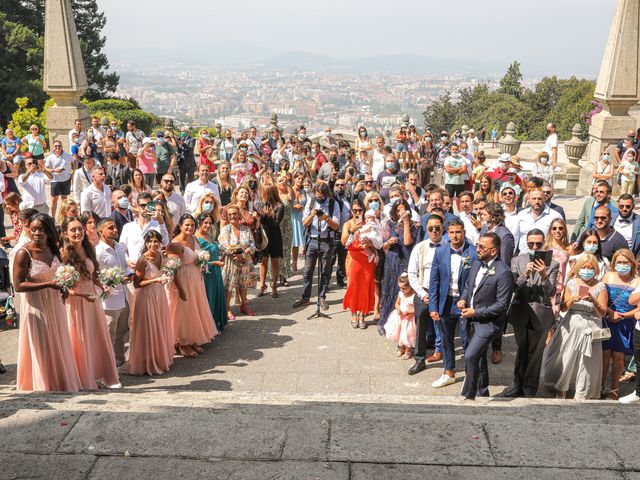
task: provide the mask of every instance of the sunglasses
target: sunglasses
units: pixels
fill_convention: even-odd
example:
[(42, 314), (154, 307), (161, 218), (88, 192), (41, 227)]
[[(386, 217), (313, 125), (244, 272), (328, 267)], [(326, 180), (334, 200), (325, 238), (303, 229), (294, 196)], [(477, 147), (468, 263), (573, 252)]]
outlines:
[(619, 204), (618, 207), (618, 209), (633, 209), (633, 206), (631, 205), (623, 205)]
[(355, 213), (361, 213), (364, 211), (361, 209), (352, 209), (352, 212)]
[(559, 227), (552, 227), (551, 231), (564, 231), (565, 229), (565, 228), (561, 226)]
[(515, 194), (512, 192), (504, 192), (500, 195), (505, 196), (512, 196)]
[(440, 232), (442, 230), (441, 227), (429, 227), (427, 228), (428, 232)]
[(175, 181), (171, 179), (162, 179), (162, 182), (169, 183), (174, 183)]
[(530, 248), (534, 248), (535, 247), (540, 248), (543, 246), (543, 242), (527, 242), (527, 246)]
[(595, 221), (607, 221), (608, 219), (608, 217), (606, 216), (595, 216), (593, 217)]

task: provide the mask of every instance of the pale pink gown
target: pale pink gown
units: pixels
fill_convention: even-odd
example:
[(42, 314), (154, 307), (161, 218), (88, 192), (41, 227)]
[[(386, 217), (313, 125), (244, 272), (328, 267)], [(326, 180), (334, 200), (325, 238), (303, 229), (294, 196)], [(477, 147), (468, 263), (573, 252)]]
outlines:
[[(82, 297), (71, 295), (66, 299), (69, 330), (73, 353), (83, 389), (88, 390), (97, 390), (99, 380), (107, 387), (116, 387), (120, 386), (113, 348), (107, 326), (106, 319), (102, 305), (94, 283), (90, 280), (81, 277), (73, 288), (74, 292), (87, 294), (92, 293), (97, 296), (94, 302)], [(93, 275), (94, 265), (90, 260), (86, 258), (86, 265), (89, 272)]]
[(179, 298), (178, 290), (173, 281), (167, 284), (170, 317), (172, 323), (175, 342), (180, 345), (202, 345), (208, 343), (218, 334), (207, 299), (203, 276), (200, 269), (195, 263), (195, 254), (190, 248), (185, 246), (182, 261), (182, 265), (176, 274), (177, 278), (181, 281), (187, 293), (187, 302), (183, 301)]
[[(174, 340), (172, 328), (169, 317), (169, 308), (166, 294), (163, 285), (158, 282), (136, 289), (135, 293), (131, 327), (129, 361), (129, 373), (133, 375), (159, 375), (169, 370), (173, 363), (174, 345)], [(155, 279), (163, 274), (152, 262), (146, 261), (144, 280)]]
[[(78, 392), (82, 386), (74, 360), (67, 323), (67, 316), (59, 290), (51, 288), (22, 293), (20, 303), (20, 315), (21, 325), (19, 337), (16, 386), (18, 391), (61, 391)], [(39, 260), (32, 258), (27, 279), (34, 282), (44, 282), (53, 280), (56, 269), (60, 264), (56, 257), (50, 266)]]

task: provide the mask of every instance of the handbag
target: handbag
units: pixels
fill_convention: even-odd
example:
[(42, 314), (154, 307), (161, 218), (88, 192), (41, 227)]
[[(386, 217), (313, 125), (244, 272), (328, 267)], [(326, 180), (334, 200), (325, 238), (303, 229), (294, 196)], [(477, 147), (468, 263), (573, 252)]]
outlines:
[(265, 231), (263, 226), (261, 224), (260, 227), (252, 232), (254, 237), (254, 241), (257, 251), (261, 251), (267, 248), (268, 242), (268, 238)]
[(611, 332), (609, 328), (591, 327), (591, 337), (593, 343), (608, 340), (611, 338)]

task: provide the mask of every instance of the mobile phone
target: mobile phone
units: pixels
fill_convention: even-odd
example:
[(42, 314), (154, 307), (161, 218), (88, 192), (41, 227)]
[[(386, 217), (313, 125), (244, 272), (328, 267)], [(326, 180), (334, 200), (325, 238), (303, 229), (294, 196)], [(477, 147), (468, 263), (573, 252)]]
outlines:
[(549, 267), (551, 263), (552, 257), (553, 252), (550, 250), (546, 251), (540, 251), (530, 252), (530, 257), (531, 261), (541, 260), (544, 261), (546, 267)]
[(589, 293), (589, 287), (587, 286), (580, 286), (579, 289), (579, 295), (582, 299), (582, 297), (586, 297)]
[(152, 201), (153, 202), (149, 202), (146, 207), (147, 212), (154, 212), (155, 210), (156, 202)]
[(358, 174), (358, 181), (364, 181), (365, 177), (365, 175), (363, 174)]

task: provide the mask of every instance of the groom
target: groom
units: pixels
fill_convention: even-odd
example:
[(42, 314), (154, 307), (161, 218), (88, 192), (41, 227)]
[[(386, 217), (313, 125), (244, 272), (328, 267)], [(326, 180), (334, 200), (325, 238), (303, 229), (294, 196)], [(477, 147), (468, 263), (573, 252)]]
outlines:
[(458, 304), (462, 316), (468, 320), (469, 343), (465, 351), (465, 380), (460, 394), (466, 399), (474, 400), (476, 396), (489, 396), (489, 378), (486, 354), (488, 345), (502, 333), (506, 320), (507, 312), (514, 288), (514, 280), (510, 268), (497, 258), (500, 250), (500, 236), (491, 232), (483, 234), (476, 245), (477, 253), (477, 260), (473, 262), (465, 287)]

